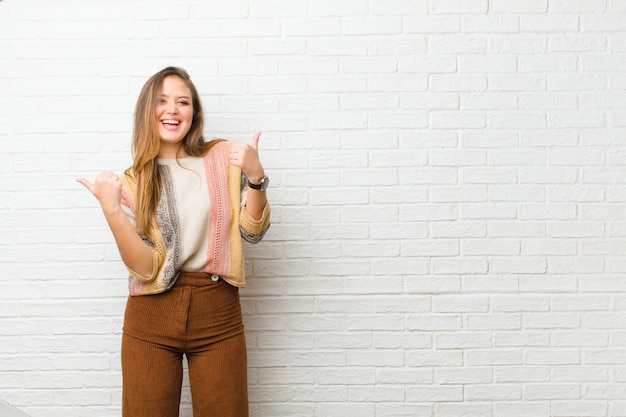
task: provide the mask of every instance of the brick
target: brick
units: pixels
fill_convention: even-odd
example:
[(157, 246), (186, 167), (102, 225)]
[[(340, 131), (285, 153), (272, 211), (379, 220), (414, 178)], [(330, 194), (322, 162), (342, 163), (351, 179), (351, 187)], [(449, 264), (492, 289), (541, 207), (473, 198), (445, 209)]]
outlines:
[(490, 329), (507, 330), (520, 329), (522, 326), (522, 318), (520, 314), (510, 314), (498, 313), (500, 314), (475, 313), (467, 316), (466, 321), (466, 328), (474, 330), (481, 330)]
[(310, 36), (329, 36), (338, 35), (341, 30), (341, 20), (328, 17), (326, 18), (294, 18), (284, 22), (281, 26), (280, 29), (285, 36)]
[(408, 204), (401, 208), (400, 217), (405, 221), (423, 221), (427, 220), (432, 221), (437, 221), (452, 220), (456, 219), (457, 214), (456, 209), (453, 205), (444, 204), (430, 205)]
[(437, 296), (433, 296), (432, 303), (432, 311), (436, 313), (468, 312), (486, 312), (489, 308), (489, 300), (487, 297), (473, 296), (446, 296), (441, 295)]
[[(379, 332), (373, 336), (372, 346), (379, 349), (402, 349), (406, 348), (417, 349), (424, 349), (431, 348), (432, 344), (430, 336), (428, 333), (417, 333), (412, 331), (410, 332)], [(427, 379), (431, 372), (428, 370), (414, 370), (410, 371), (402, 370), (389, 370), (389, 374), (402, 373), (409, 373), (418, 375)], [(385, 371), (384, 369), (379, 371), (379, 375), (383, 375)]]
[(581, 30), (585, 32), (620, 32), (624, 30), (624, 22), (618, 16), (610, 15), (601, 15), (591, 14), (581, 16)]
[(372, 13), (375, 15), (398, 15), (402, 16), (409, 15), (416, 15), (425, 14), (428, 9), (428, 2), (425, 0), (393, 0), (389, 1), (381, 0), (374, 0), (371, 5)]
[(486, 0), (473, 1), (463, 0), (443, 0), (432, 6), (432, 11), (437, 14), (438, 13), (448, 14), (455, 13), (467, 14), (480, 13), (486, 13), (488, 10), (488, 1)]
[(566, 276), (552, 275), (529, 275), (520, 278), (520, 288), (526, 292), (543, 292), (566, 293), (575, 292), (578, 285), (577, 284), (576, 280), (567, 275)]
[(579, 0), (557, 0), (549, 3), (549, 8), (547, 9), (551, 12), (561, 12), (565, 13), (572, 12), (587, 13), (591, 13), (602, 12), (606, 10), (606, 1), (604, 0), (585, 1)]
[(576, 417), (581, 416), (589, 417), (602, 416), (606, 415), (607, 409), (606, 404), (599, 402), (575, 400), (577, 401), (569, 401), (555, 402), (553, 406), (553, 415), (556, 417), (562, 417), (568, 416)]
[(440, 385), (427, 385), (425, 386), (411, 386), (407, 388), (407, 397), (410, 401), (419, 402), (444, 402), (455, 401), (460, 402), (463, 398), (462, 385), (450, 385), (446, 386)]
[(375, 16), (377, 17), (370, 17), (363, 16), (359, 17), (344, 17), (341, 22), (341, 33), (345, 35), (386, 35), (397, 34), (401, 32), (401, 17), (397, 16), (385, 17)]
[[(355, 92), (342, 95), (340, 99), (340, 107), (349, 110), (366, 110), (370, 109), (374, 110), (391, 109), (395, 109), (399, 108), (399, 99), (393, 94), (367, 94)], [(365, 132), (360, 132), (358, 137), (362, 138), (370, 135)], [(344, 133), (349, 136), (354, 135), (349, 132)]]
[(449, 15), (421, 15), (406, 15), (403, 21), (405, 29), (408, 33), (455, 33), (461, 31), (461, 20), (459, 16)]
[(458, 92), (456, 91), (465, 92), (479, 92), (486, 91), (488, 82), (484, 76), (480, 75), (460, 75), (456, 74), (454, 75), (435, 75), (430, 77), (429, 84), (430, 89), (437, 92)]
[(337, 385), (335, 384), (365, 385), (374, 384), (376, 377), (376, 372), (375, 368), (366, 368), (357, 370), (353, 373), (347, 374), (344, 369), (321, 369), (316, 371), (316, 378), (322, 384)]
[(403, 358), (399, 357), (398, 356), (395, 351), (390, 351), (376, 352), (369, 350), (355, 350), (347, 354), (348, 359), (347, 364), (353, 367), (368, 367), (372, 366), (377, 367), (398, 367), (403, 365)]
[[(463, 255), (515, 255), (520, 253), (520, 244), (518, 240), (512, 239), (502, 239), (492, 238), (490, 239), (467, 239), (463, 242), (462, 251)], [(510, 210), (502, 210), (486, 209), (480, 210), (478, 207), (476, 215), (469, 209), (462, 212), (464, 218), (513, 218)], [(479, 211), (483, 213), (486, 211), (487, 215), (480, 216)], [(465, 212), (470, 210), (470, 213)]]
[(579, 22), (577, 15), (569, 14), (562, 15), (554, 13), (556, 14), (542, 15), (538, 15), (532, 14), (520, 16), (520, 28), (523, 33), (538, 32), (542, 33), (549, 32), (555, 32), (562, 33), (570, 32), (574, 33), (578, 32)]
[(532, 0), (525, 3), (523, 5), (518, 3), (513, 0), (497, 0), (490, 4), (490, 11), (497, 13), (505, 12), (532, 13), (542, 13), (547, 11), (548, 4), (548, 0)]
[(361, 15), (366, 15), (369, 11), (369, 6), (367, 3), (360, 0), (342, 0), (338, 1), (330, 0), (321, 0), (312, 4), (312, 14), (315, 16), (338, 16)]
[(492, 409), (491, 404), (478, 402), (479, 403), (437, 403), (435, 406), (436, 413), (452, 417), (473, 416), (486, 416), (491, 415)]
[[(486, 227), (484, 223), (479, 221), (465, 221), (463, 222), (438, 222), (432, 225), (432, 236), (436, 238), (475, 238), (484, 237), (486, 234)], [(481, 270), (485, 269), (484, 266), (478, 266), (483, 262), (480, 260), (476, 262), (470, 259), (470, 261), (467, 265), (473, 264), (475, 270)], [(460, 266), (464, 262), (463, 258), (457, 261), (457, 266)], [(442, 220), (440, 219), (432, 219), (435, 220)]]
[(307, 13), (307, 4), (303, 1), (272, 0), (271, 2), (255, 3), (250, 4), (249, 11), (249, 16), (256, 18), (289, 17), (304, 17)]
[(495, 350), (466, 350), (465, 355), (465, 361), (468, 366), (504, 366), (519, 365), (523, 362), (522, 353), (518, 350), (499, 349)]
[(476, 203), (487, 201), (487, 188), (480, 185), (466, 185), (462, 186), (453, 187), (445, 186), (434, 186), (430, 188), (430, 193), (431, 201), (435, 203), (467, 203), (471, 202)]
[(461, 317), (456, 314), (440, 314), (436, 315), (427, 316), (423, 315), (415, 315), (407, 319), (407, 325), (409, 329), (414, 330), (435, 330), (433, 329), (442, 330), (457, 330), (461, 328)]
[[(477, 15), (465, 16), (462, 21), (462, 28), (464, 32), (471, 33), (520, 33), (520, 18), (515, 15), (503, 15), (491, 14), (485, 15), (486, 10), (476, 10)], [(477, 7), (484, 7), (488, 5), (479, 3)]]
[(405, 389), (401, 386), (388, 386), (380, 385), (376, 387), (353, 386), (348, 388), (348, 396), (351, 401), (358, 401), (381, 402), (390, 400), (394, 402), (402, 400), (405, 398)]
[(504, 384), (500, 385), (496, 384), (492, 384), (488, 386), (474, 385), (468, 388), (464, 394), (467, 401), (509, 401), (520, 400), (522, 397), (522, 387), (509, 384)]
[[(521, 254), (531, 256), (553, 255), (560, 256), (572, 256), (576, 254), (577, 250), (575, 242), (567, 239), (558, 239), (553, 238), (549, 239), (526, 239), (522, 244)], [(568, 262), (576, 263), (576, 259), (569, 259), (553, 258), (548, 260), (548, 271), (558, 273), (559, 267), (567, 265)], [(552, 268), (556, 268), (556, 270), (552, 270)]]
[(458, 292), (461, 287), (460, 278), (452, 275), (450, 276), (431, 276), (425, 277), (413, 276), (406, 279), (405, 286), (405, 291), (409, 293), (420, 293), (424, 294), (437, 293)]
[(585, 36), (574, 34), (566, 35), (560, 34), (550, 39), (548, 43), (549, 50), (552, 52), (582, 52), (604, 50), (607, 46), (607, 39), (605, 35), (595, 34), (588, 34)]
[(574, 333), (567, 331), (554, 331), (552, 336), (553, 340), (553, 345), (556, 347), (574, 347), (578, 346), (593, 347), (599, 347), (608, 346), (608, 335), (603, 332), (585, 332), (581, 331)]
[[(414, 59), (416, 54), (426, 54), (428, 50), (428, 44), (425, 36), (414, 35), (404, 36), (398, 37), (376, 37), (369, 41), (367, 45), (368, 54), (375, 56), (383, 55), (384, 56), (400, 56), (399, 59)], [(429, 61), (425, 61), (425, 65), (429, 63)]]
[(534, 128), (545, 128), (547, 124), (545, 114), (525, 113), (504, 113), (486, 118), (486, 125), (494, 129), (505, 129), (518, 127), (521, 128), (524, 126)]
[[(454, 333), (440, 332), (435, 335), (435, 342), (434, 344), (437, 349), (461, 349), (484, 348), (490, 348), (492, 345), (491, 335), (486, 332), (472, 332)], [(456, 378), (455, 373), (460, 371), (457, 369), (453, 370), (450, 370), (449, 378)]]
[(503, 383), (520, 382), (546, 382), (550, 381), (550, 366), (544, 366), (544, 367), (524, 365), (525, 366), (508, 366), (498, 367), (495, 369), (494, 376), (495, 381)]
[(514, 347), (524, 348), (531, 347), (548, 347), (550, 344), (550, 338), (549, 331), (540, 332), (534, 331), (502, 331), (495, 334), (494, 346), (501, 348)]
[(376, 377), (376, 382), (384, 384), (427, 384), (432, 383), (433, 380), (431, 371), (427, 370), (422, 370), (414, 368), (402, 368), (400, 369), (382, 369), (377, 372)]
[(431, 44), (431, 50), (435, 51), (439, 54), (460, 54), (483, 53), (487, 51), (487, 42), (479, 37), (469, 37), (465, 36), (461, 37), (457, 35), (447, 35), (443, 36), (433, 37)]
[(403, 256), (454, 256), (459, 254), (459, 246), (457, 241), (452, 239), (439, 239), (435, 240), (415, 240), (407, 242), (402, 242), (401, 247), (401, 252)]
[(547, 312), (550, 308), (550, 301), (549, 297), (532, 295), (528, 296), (515, 297), (496, 295), (490, 301), (490, 310), (497, 312)]

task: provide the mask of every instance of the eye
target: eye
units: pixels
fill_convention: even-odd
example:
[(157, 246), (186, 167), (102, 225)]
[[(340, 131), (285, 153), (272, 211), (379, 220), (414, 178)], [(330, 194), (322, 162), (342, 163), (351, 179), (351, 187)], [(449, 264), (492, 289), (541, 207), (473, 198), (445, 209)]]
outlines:
[(178, 104), (183, 105), (187, 105), (190, 103), (186, 100), (182, 100), (178, 102), (180, 103)]

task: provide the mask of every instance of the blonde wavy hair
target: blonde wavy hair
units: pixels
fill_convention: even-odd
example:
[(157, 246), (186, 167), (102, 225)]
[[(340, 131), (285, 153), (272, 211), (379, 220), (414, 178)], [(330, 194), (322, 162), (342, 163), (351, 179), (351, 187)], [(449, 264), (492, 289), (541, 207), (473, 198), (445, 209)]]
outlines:
[(189, 131), (180, 145), (188, 156), (204, 156), (217, 140), (206, 142), (203, 137), (204, 117), (202, 105), (198, 92), (189, 75), (184, 69), (176, 67), (167, 67), (155, 74), (147, 80), (142, 89), (137, 100), (134, 117), (134, 128), (132, 142), (133, 165), (125, 172), (136, 184), (137, 193), (136, 210), (135, 214), (137, 231), (144, 236), (148, 234), (151, 221), (156, 214), (157, 208), (161, 195), (161, 180), (158, 169), (157, 161), (160, 148), (160, 136), (158, 132), (158, 122), (155, 109), (158, 101), (158, 94), (166, 77), (173, 76), (179, 77), (190, 90), (193, 109), (193, 120)]

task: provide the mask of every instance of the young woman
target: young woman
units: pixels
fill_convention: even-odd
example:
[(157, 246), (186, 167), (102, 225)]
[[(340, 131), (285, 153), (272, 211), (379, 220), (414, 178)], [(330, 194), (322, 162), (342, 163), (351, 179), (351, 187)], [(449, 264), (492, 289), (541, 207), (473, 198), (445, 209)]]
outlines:
[(270, 210), (265, 191), (268, 181), (258, 155), (259, 133), (255, 134), (250, 145), (219, 140), (207, 142), (203, 139), (203, 111), (199, 95), (188, 74), (180, 68), (168, 67), (152, 76), (144, 85), (136, 105), (132, 148), (134, 164), (120, 177), (110, 172), (99, 173), (93, 183), (83, 178), (78, 179), (98, 200), (129, 273), (129, 296), (126, 307), (122, 343), (123, 417), (178, 417), (183, 370), (182, 355), (187, 357), (194, 415), (200, 417), (248, 417), (246, 349), (238, 291), (245, 284), (244, 273), (243, 240), (253, 243), (260, 241), (269, 227)]

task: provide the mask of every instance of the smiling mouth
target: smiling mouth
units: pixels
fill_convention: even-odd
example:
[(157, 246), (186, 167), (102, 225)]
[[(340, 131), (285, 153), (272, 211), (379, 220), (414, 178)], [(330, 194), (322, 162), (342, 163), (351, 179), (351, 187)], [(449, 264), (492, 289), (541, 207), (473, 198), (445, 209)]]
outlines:
[(162, 120), (161, 123), (167, 125), (176, 126), (180, 124), (180, 121), (176, 120), (172, 120), (168, 119), (166, 120)]

